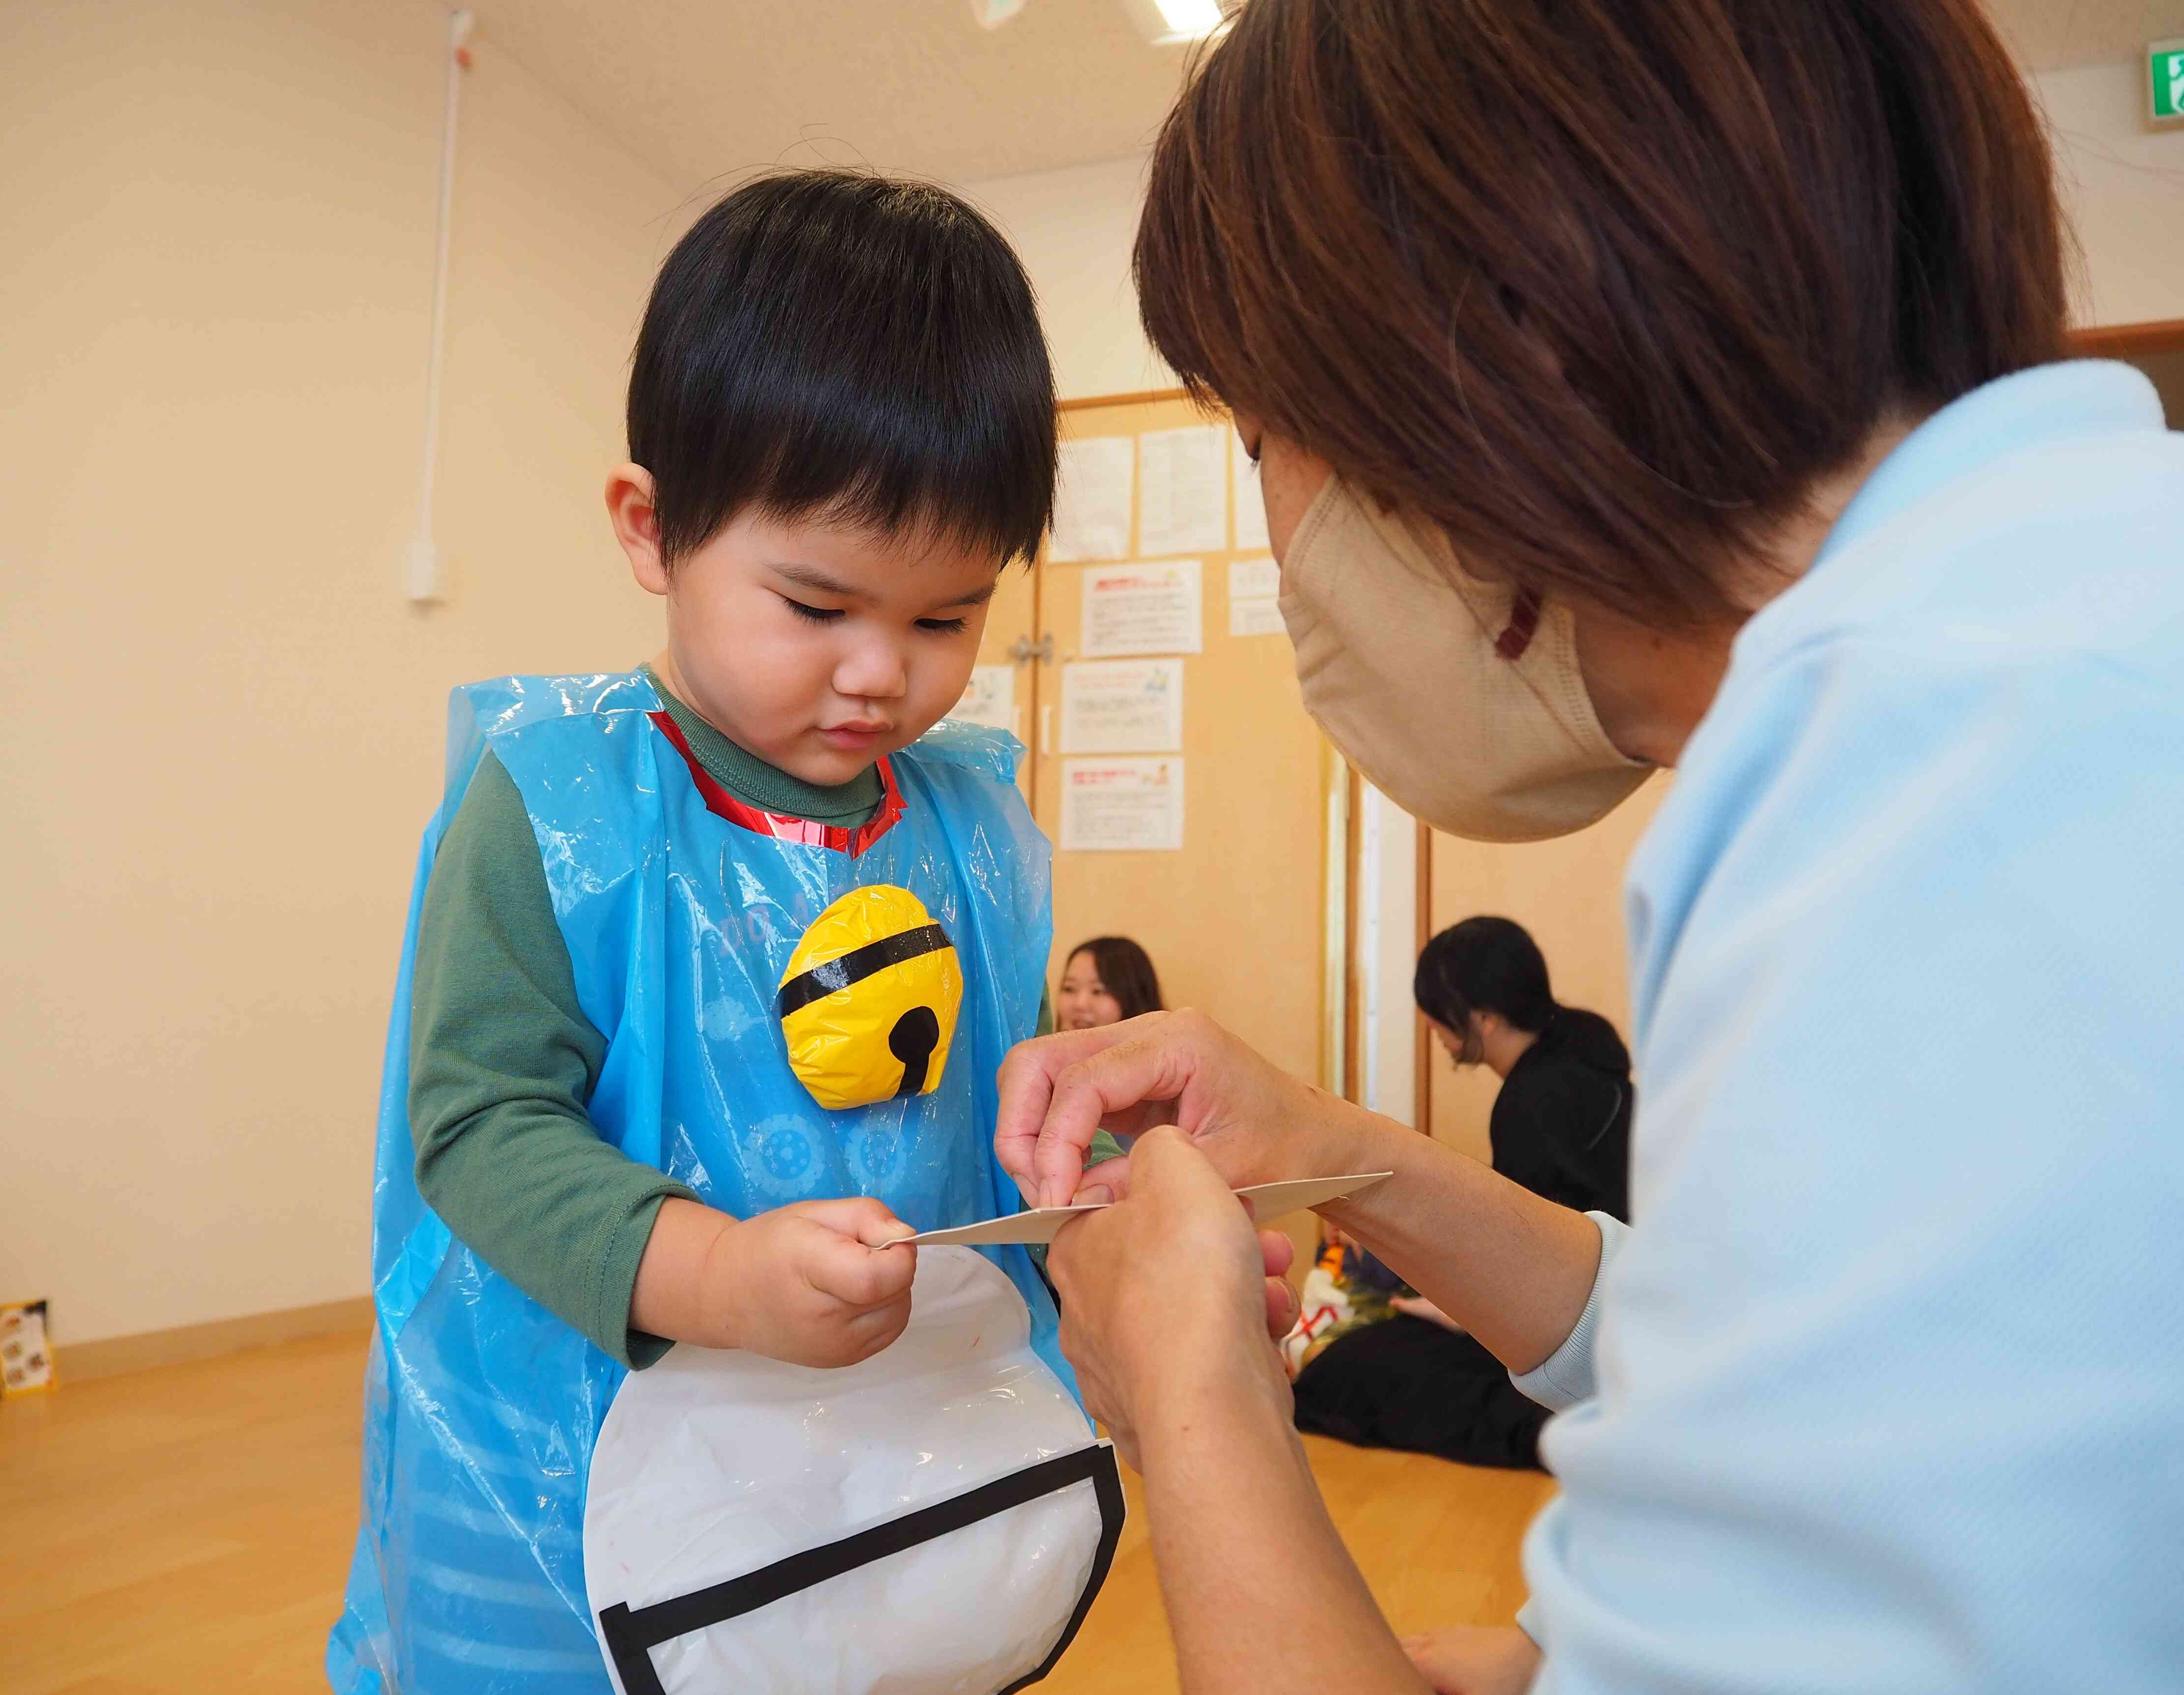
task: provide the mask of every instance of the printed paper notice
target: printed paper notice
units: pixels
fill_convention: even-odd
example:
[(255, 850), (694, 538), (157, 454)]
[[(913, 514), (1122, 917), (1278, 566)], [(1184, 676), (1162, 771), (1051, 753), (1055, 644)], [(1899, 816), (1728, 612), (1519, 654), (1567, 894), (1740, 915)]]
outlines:
[(1228, 634), (1233, 638), (1286, 636), (1287, 631), (1277, 600), (1268, 596), (1231, 600), (1229, 607)]
[(1236, 549), (1268, 548), (1270, 544), (1260, 479), (1260, 466), (1245, 450), (1240, 437), (1230, 431), (1232, 466), (1235, 510), (1234, 527)]
[(980, 725), (1014, 733), (1014, 684), (1016, 666), (1007, 664), (974, 666), (968, 686), (949, 716), (956, 721)]
[(1225, 549), (1228, 544), (1227, 451), (1223, 443), (1232, 432), (1218, 425), (1144, 433), (1139, 437), (1139, 551), (1146, 557)]
[(1279, 570), (1277, 562), (1270, 557), (1232, 561), (1228, 567), (1228, 592), (1232, 599), (1273, 598), (1278, 594), (1279, 588)]
[(1065, 850), (1178, 850), (1183, 847), (1184, 761), (1179, 757), (1112, 759), (1065, 759), (1061, 763), (1061, 848)]
[(1048, 558), (1056, 562), (1120, 560), (1128, 556), (1135, 443), (1131, 437), (1112, 437), (1065, 442), (1059, 446), (1056, 494)]
[(1201, 560), (1185, 560), (1088, 568), (1083, 572), (1083, 616), (1081, 652), (1089, 656), (1117, 656), (1165, 654), (1195, 654), (1203, 650)]
[(1066, 754), (1167, 752), (1181, 748), (1183, 723), (1183, 661), (1176, 659), (1133, 659), (1075, 662), (1062, 666), (1061, 751)]

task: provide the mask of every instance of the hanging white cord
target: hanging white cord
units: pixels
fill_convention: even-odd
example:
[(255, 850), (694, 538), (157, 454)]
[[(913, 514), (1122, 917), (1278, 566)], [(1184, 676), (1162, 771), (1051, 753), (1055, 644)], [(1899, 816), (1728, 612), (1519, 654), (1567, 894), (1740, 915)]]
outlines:
[(450, 261), (460, 95), (462, 76), (469, 61), (466, 44), (473, 28), (473, 14), (465, 8), (449, 14), (435, 267), (427, 376), (426, 412), (417, 527), (407, 553), (406, 593), (412, 602), (430, 603), (441, 598), (434, 517), (447, 299)]

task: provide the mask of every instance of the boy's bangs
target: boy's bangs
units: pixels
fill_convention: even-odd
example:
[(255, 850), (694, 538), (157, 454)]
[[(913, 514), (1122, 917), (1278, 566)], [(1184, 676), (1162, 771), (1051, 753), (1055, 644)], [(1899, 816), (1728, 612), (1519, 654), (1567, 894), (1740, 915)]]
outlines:
[(946, 536), (1005, 560), (1034, 556), (1051, 515), (1056, 430), (1051, 372), (1029, 285), (1015, 255), (995, 231), (961, 201), (938, 188), (831, 171), (765, 177), (728, 197), (699, 221), (662, 268), (639, 339), (629, 393), (630, 454), (654, 475), (664, 555), (671, 561), (701, 544), (747, 505), (791, 519), (818, 517), (890, 535)]

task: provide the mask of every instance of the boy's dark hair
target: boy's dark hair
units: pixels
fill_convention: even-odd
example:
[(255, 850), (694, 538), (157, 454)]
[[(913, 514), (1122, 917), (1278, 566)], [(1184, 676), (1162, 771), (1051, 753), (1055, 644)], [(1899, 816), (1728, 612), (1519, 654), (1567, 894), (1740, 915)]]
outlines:
[(1434, 936), (1419, 955), (1414, 975), (1414, 999), (1427, 1017), (1457, 1033), (1465, 1031), (1473, 1012), (1497, 1013), (1518, 1030), (1543, 1031), (1558, 1009), (1551, 992), (1547, 964), (1535, 941), (1522, 926), (1507, 917), (1480, 916), (1466, 919)]
[(743, 185), (708, 210), (675, 247), (656, 278), (634, 353), (627, 410), (629, 456), (653, 476), (662, 559), (671, 566), (751, 505), (782, 519), (818, 517), (889, 534), (921, 530), (1008, 559), (1034, 557), (1051, 516), (1056, 460), (1055, 395), (1048, 355), (1029, 280), (999, 231), (960, 198), (930, 185), (830, 170), (772, 173)]
[(1070, 952), (1069, 959), (1088, 952), (1093, 958), (1102, 987), (1117, 1003), (1123, 1019), (1163, 1009), (1162, 992), (1155, 967), (1143, 947), (1126, 936), (1100, 936), (1083, 942)]
[(1251, 0), (1168, 117), (1153, 157), (1134, 264), (1149, 339), (1185, 382), (1317, 453), (1367, 493), (1440, 525), (1458, 552), (1544, 594), (1569, 593), (1662, 629), (1735, 616), (1753, 553), (1897, 411), (1920, 415), (2005, 373), (2063, 356), (2066, 248), (2041, 119), (1978, 0)]

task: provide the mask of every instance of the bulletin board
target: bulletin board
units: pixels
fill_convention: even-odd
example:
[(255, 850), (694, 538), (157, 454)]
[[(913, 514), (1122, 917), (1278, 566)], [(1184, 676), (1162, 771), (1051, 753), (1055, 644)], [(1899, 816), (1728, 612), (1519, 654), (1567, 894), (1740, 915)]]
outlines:
[[(1226, 417), (1206, 413), (1178, 392), (1067, 403), (1060, 417), (1063, 441), (1128, 443), (1094, 452), (1132, 466), (1115, 559), (1055, 560), (1050, 544), (1028, 580), (1011, 578), (991, 612), (979, 659), (1008, 700), (1009, 721), (1029, 747), (1027, 782), (1035, 819), (1056, 842), (1054, 982), (1072, 945), (1096, 934), (1123, 934), (1139, 940), (1156, 963), (1168, 1006), (1197, 1006), (1263, 1054), (1314, 1082), (1325, 1077), (1327, 742), (1303, 710), (1290, 648), (1273, 607), (1271, 554), (1250, 532), (1264, 522), (1248, 466), (1238, 466)], [(1145, 722), (1142, 749), (1099, 751), (1069, 733), (1101, 733), (1095, 699), (1119, 679), (1153, 672), (1180, 686), (1180, 712), (1165, 730)], [(1200, 496), (1210, 466), (1224, 492), (1217, 538), (1202, 524), (1182, 549), (1172, 519), (1185, 503), (1173, 483), (1187, 480)], [(1086, 798), (1098, 782), (1152, 785), (1163, 767), (1180, 802), (1179, 832), (1155, 846), (1167, 800)], [(1102, 656), (1095, 649), (1135, 630), (1162, 651)], [(1172, 433), (1210, 428), (1218, 433), (1219, 455), (1181, 454), (1210, 441)], [(1197, 609), (1184, 620), (1180, 581), (1195, 576)], [(1087, 577), (1098, 577), (1092, 626), (1086, 621)], [(1197, 650), (1179, 634), (1189, 622)]]

